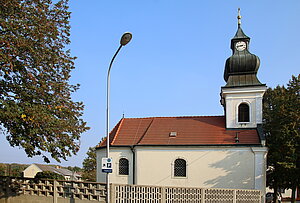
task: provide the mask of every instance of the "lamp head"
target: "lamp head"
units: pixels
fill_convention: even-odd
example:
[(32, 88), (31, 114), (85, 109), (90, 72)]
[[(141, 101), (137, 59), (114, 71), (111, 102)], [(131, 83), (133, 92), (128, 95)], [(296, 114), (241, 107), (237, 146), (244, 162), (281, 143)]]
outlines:
[(132, 38), (132, 34), (128, 32), (127, 32), (123, 34), (121, 38), (120, 43), (123, 47), (124, 46), (128, 43), (129, 43)]

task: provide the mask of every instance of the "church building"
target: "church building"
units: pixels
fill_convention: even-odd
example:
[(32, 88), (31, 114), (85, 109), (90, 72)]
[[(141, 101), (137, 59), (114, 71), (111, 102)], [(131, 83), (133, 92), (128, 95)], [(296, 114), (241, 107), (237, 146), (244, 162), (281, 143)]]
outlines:
[[(224, 108), (224, 116), (193, 116), (171, 117), (127, 118), (122, 118), (110, 133), (109, 139), (110, 147), (110, 155), (112, 159), (113, 171), (110, 175), (110, 182), (120, 184), (130, 184), (160, 186), (193, 187), (210, 188), (253, 189), (261, 190), (265, 196), (266, 180), (266, 160), (267, 150), (262, 129), (262, 99), (267, 86), (261, 83), (257, 77), (260, 62), (258, 57), (249, 51), (250, 38), (242, 31), (239, 14), (237, 32), (231, 40), (232, 55), (226, 60), (224, 74), (225, 85), (221, 89), (221, 104)], [(97, 182), (106, 182), (106, 174), (101, 171), (101, 159), (106, 156), (106, 139), (96, 147), (97, 159)]]

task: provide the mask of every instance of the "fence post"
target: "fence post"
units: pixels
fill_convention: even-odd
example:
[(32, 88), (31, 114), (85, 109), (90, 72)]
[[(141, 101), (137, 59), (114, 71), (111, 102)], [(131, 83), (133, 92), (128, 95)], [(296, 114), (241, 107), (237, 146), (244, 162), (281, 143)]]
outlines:
[(53, 203), (57, 203), (58, 202), (57, 199), (58, 195), (57, 190), (57, 182), (55, 179), (53, 182)]
[(262, 198), (259, 199), (259, 203), (265, 203), (266, 201), (265, 200), (265, 196), (262, 195), (262, 191), (260, 191), (260, 197)]
[[(113, 202), (111, 203), (115, 202), (115, 194), (116, 196), (115, 191), (115, 185), (114, 184), (110, 184), (110, 202)], [(107, 196), (107, 193), (106, 194)]]
[(205, 203), (205, 190), (203, 187), (201, 190), (201, 203)]
[(166, 187), (161, 187), (161, 203), (165, 203), (166, 201)]
[(6, 177), (6, 187), (5, 185), (6, 189), (5, 196), (8, 198), (11, 194), (11, 189), (10, 188), (11, 182), (12, 182), (10, 177)]
[(238, 190), (233, 190), (233, 203), (236, 203), (236, 199), (237, 199), (236, 197), (237, 193), (236, 195), (237, 191)]

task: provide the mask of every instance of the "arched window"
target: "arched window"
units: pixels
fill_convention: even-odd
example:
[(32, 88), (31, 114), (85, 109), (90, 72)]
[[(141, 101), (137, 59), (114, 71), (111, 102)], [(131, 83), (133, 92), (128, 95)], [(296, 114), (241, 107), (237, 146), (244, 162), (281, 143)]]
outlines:
[(238, 122), (248, 122), (250, 121), (249, 114), (249, 105), (245, 103), (241, 103), (238, 108)]
[(174, 162), (174, 176), (177, 177), (186, 177), (186, 161), (183, 159), (179, 159), (181, 158), (177, 159)]
[(129, 175), (129, 161), (125, 158), (121, 158), (119, 161), (119, 175)]

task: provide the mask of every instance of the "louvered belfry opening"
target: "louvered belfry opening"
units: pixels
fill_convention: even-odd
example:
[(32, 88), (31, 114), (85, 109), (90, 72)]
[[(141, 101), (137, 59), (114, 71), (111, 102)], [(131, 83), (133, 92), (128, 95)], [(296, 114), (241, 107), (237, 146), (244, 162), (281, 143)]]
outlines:
[(129, 161), (125, 158), (121, 158), (119, 161), (119, 175), (129, 175)]
[(249, 114), (249, 105), (245, 103), (243, 103), (239, 105), (238, 110), (238, 122), (248, 122), (250, 121)]
[(176, 159), (174, 163), (174, 176), (177, 177), (186, 177), (186, 161), (183, 159)]

